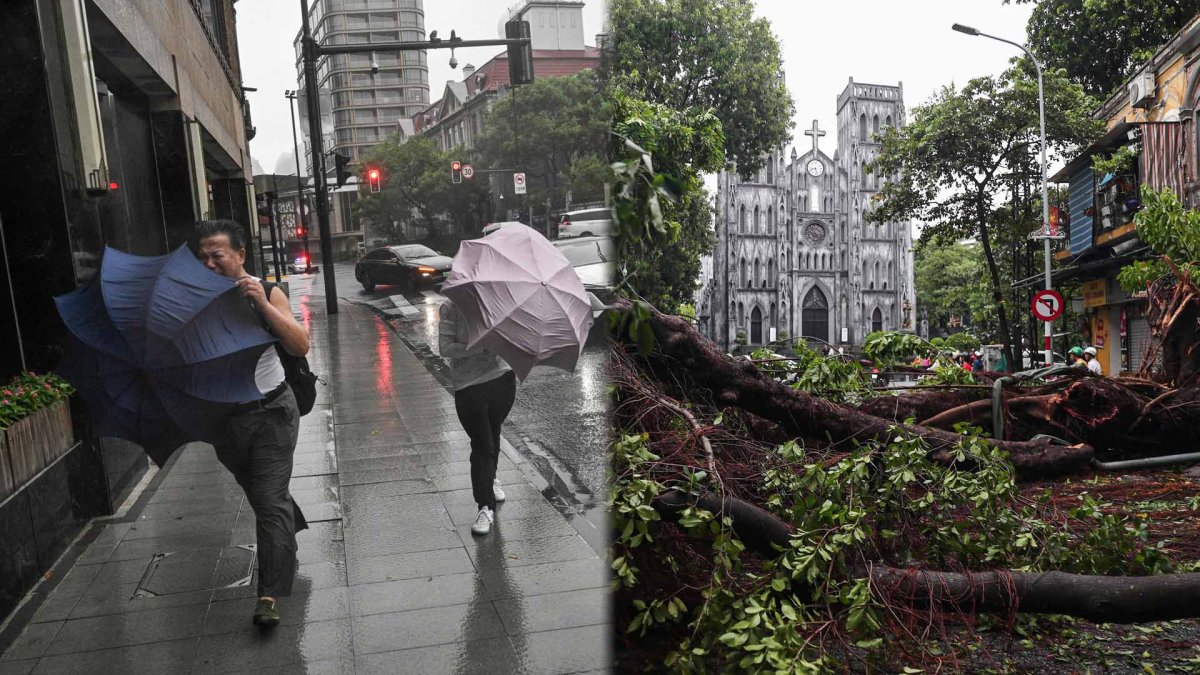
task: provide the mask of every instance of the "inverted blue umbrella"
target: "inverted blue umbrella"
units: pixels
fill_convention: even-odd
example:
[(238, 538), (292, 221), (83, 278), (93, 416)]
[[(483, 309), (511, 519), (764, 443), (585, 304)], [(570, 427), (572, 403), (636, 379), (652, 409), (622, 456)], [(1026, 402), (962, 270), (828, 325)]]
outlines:
[(122, 438), (141, 445), (160, 467), (180, 445), (192, 441), (219, 442), (223, 425), (236, 403), (262, 398), (255, 384), (255, 369), (260, 355), (276, 339), (267, 332), (245, 298), (236, 289), (236, 281), (205, 268), (185, 245), (167, 255), (144, 257), (106, 248), (98, 277), (74, 291), (55, 298), (58, 310), (72, 337), (58, 372), (79, 391), (93, 418), (98, 436)]

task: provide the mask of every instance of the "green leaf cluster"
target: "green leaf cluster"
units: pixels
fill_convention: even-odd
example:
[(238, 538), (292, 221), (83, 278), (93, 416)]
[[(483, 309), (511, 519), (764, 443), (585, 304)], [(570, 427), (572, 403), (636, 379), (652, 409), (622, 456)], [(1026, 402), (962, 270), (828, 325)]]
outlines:
[(1200, 3), (1195, 0), (1016, 0), (1017, 4), (1036, 3), (1027, 25), (1028, 44), (1047, 66), (1064, 69), (1070, 79), (1081, 84), (1087, 93), (1099, 97), (1106, 97), (1113, 93), (1200, 11)]
[[(624, 577), (623, 588), (635, 596), (636, 619), (627, 629), (644, 635), (648, 625), (685, 624), (664, 664), (675, 672), (827, 672), (837, 669), (845, 652), (830, 645), (853, 645), (853, 654), (881, 667), (887, 659), (889, 615), (885, 598), (875, 594), (864, 573), (871, 561), (899, 568), (919, 563), (936, 568), (978, 570), (1005, 568), (1027, 571), (1059, 570), (1091, 574), (1155, 574), (1170, 570), (1162, 550), (1145, 544), (1147, 529), (1143, 521), (1113, 515), (1107, 505), (1084, 493), (1070, 510), (1065, 524), (1046, 519), (1060, 507), (1051, 504), (1049, 491), (1031, 502), (1019, 496), (1012, 467), (1004, 453), (970, 431), (952, 451), (953, 464), (931, 461), (929, 446), (921, 439), (895, 430), (887, 443), (867, 443), (833, 464), (813, 462), (796, 442), (779, 446), (758, 487), (767, 509), (796, 528), (790, 543), (772, 560), (748, 562), (727, 518), (692, 509), (679, 525), (686, 534), (712, 547), (711, 577), (698, 602), (676, 602), (676, 592), (640, 585), (637, 578)], [(627, 439), (620, 444), (625, 463), (614, 488), (614, 510), (624, 514), (615, 549), (626, 569), (632, 549), (655, 545), (655, 541), (638, 535), (641, 516), (632, 516), (648, 494), (662, 485), (647, 489), (643, 475), (656, 460), (637, 444)]]
[(714, 242), (711, 215), (701, 173), (721, 168), (723, 134), (719, 120), (709, 112), (680, 111), (615, 91), (614, 144), (614, 220), (617, 255), (625, 267), (627, 289), (653, 305), (670, 311), (694, 300), (700, 271), (700, 257), (712, 249)]
[(605, 184), (610, 181), (605, 154), (611, 120), (609, 100), (595, 71), (586, 70), (570, 76), (537, 78), (532, 84), (519, 87), (515, 96), (509, 95), (498, 100), (487, 113), (483, 132), (475, 140), (475, 149), (489, 166), (500, 168), (518, 168), (526, 173), (527, 194), (523, 201), (540, 209), (548, 199), (555, 207), (564, 205), (569, 192), (573, 203), (600, 202), (604, 200)]
[(1184, 275), (1191, 279), (1192, 283), (1200, 284), (1200, 211), (1186, 208), (1170, 188), (1158, 192), (1143, 184), (1141, 193), (1142, 207), (1135, 216), (1138, 236), (1158, 257), (1152, 260), (1134, 262), (1122, 268), (1117, 278), (1123, 289), (1130, 293), (1146, 290), (1150, 284), (1171, 273), (1162, 256), (1169, 257)]
[(417, 226), (425, 228), (428, 236), (436, 236), (438, 223), (444, 218), (461, 225), (468, 231), (479, 231), (483, 224), (489, 201), (486, 181), (474, 180), (455, 184), (450, 181), (450, 164), (452, 160), (466, 161), (466, 157), (455, 151), (441, 151), (430, 138), (418, 137), (402, 142), (397, 135), (391, 135), (383, 142), (371, 148), (362, 161), (362, 165), (381, 168), (381, 186), (380, 193), (362, 192), (354, 207), (356, 217), (370, 219), (369, 232), (396, 244), (403, 240), (403, 226)]
[[(895, 177), (884, 184), (868, 220), (874, 222), (901, 222), (915, 220), (926, 223), (921, 234), (921, 244), (932, 241), (945, 244), (969, 238), (977, 240), (982, 251), (988, 285), (1008, 363), (1015, 363), (1005, 295), (1009, 288), (1003, 279), (996, 250), (1029, 234), (1015, 230), (1018, 223), (1002, 207), (1015, 187), (1038, 175), (1040, 153), (1038, 83), (1032, 64), (1020, 61), (1000, 75), (974, 78), (961, 88), (950, 85), (942, 88), (927, 102), (913, 109), (909, 124), (886, 130), (878, 157), (869, 168), (876, 175)], [(1102, 124), (1091, 117), (1096, 102), (1060, 70), (1050, 68), (1044, 76), (1046, 134), (1050, 153), (1060, 155), (1091, 141), (1100, 133)]]
[(725, 131), (722, 154), (747, 176), (761, 168), (764, 155), (788, 141), (795, 108), (781, 76), (783, 66), (779, 43), (766, 19), (756, 18), (751, 0), (609, 0), (609, 20), (614, 37), (613, 80), (618, 88), (631, 96), (692, 116), (705, 112), (713, 114)]

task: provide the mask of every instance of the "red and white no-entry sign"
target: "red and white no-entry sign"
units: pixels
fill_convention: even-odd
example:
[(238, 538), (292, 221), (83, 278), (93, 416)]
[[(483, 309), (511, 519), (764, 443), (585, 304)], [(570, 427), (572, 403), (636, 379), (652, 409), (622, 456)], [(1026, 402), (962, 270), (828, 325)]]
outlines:
[(1063, 313), (1064, 307), (1064, 300), (1059, 292), (1052, 290), (1041, 290), (1034, 295), (1032, 303), (1032, 309), (1034, 316), (1038, 319), (1046, 322), (1050, 322), (1056, 319)]

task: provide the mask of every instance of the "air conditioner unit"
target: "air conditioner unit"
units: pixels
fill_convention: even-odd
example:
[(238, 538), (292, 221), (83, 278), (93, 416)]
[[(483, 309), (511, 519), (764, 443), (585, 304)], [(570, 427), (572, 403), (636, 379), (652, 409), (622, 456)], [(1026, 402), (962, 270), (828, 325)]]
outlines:
[(1138, 108), (1148, 107), (1153, 101), (1156, 89), (1155, 74), (1152, 70), (1147, 69), (1140, 72), (1128, 85), (1129, 100), (1131, 107)]

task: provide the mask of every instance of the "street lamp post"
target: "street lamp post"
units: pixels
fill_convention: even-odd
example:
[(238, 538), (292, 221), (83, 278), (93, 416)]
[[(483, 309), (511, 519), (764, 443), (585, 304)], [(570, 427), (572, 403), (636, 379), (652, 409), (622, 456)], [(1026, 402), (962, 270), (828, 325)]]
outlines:
[[(297, 188), (295, 219), (294, 224), (303, 222), (303, 199), (302, 182), (298, 146), (298, 141), (295, 118), (295, 102), (297, 95), (297, 90), (285, 90), (285, 97), (289, 100), (296, 167)], [(311, 273), (311, 259), (306, 229), (305, 236), (301, 238), (304, 246), (304, 255), (306, 267), (305, 272)]]
[[(1042, 238), (1044, 245), (1044, 285), (1046, 290), (1052, 290), (1051, 267), (1051, 251), (1050, 240), (1055, 237), (1051, 236), (1050, 227), (1047, 174), (1047, 146), (1042, 65), (1029, 49), (1019, 43), (981, 32), (975, 28), (955, 23), (952, 27), (953, 30), (968, 35), (985, 37), (1014, 46), (1022, 50), (1035, 65), (1038, 77), (1039, 115), (1040, 127), (1041, 159), (1042, 225), (1041, 230), (1030, 238)], [(1052, 365), (1052, 347), (1053, 321), (1046, 321), (1044, 332), (1044, 362), (1047, 366)]]

